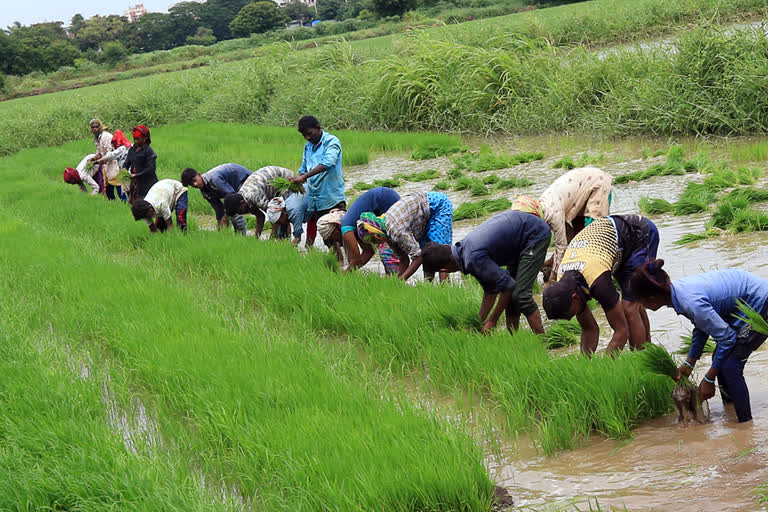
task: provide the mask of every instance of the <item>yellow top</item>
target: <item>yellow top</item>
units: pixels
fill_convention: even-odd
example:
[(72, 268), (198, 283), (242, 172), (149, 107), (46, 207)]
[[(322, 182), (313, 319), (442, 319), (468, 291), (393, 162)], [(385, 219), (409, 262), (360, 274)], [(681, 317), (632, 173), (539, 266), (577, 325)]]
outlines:
[(618, 247), (618, 234), (613, 220), (609, 217), (604, 217), (595, 220), (576, 235), (568, 245), (562, 262), (558, 269), (558, 280), (566, 271), (575, 270), (581, 272), (589, 287), (602, 274), (606, 271), (613, 273), (621, 260), (621, 256)]

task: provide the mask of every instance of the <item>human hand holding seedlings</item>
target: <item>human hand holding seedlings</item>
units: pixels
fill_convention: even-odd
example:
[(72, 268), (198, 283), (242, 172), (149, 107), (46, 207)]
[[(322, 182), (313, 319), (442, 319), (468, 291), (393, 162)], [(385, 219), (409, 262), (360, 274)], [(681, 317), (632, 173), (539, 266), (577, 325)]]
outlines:
[(696, 363), (696, 359), (688, 358), (678, 369), (678, 373), (674, 380), (679, 381), (683, 377), (688, 377), (691, 375), (693, 368)]
[(305, 175), (298, 175), (300, 176), (295, 176), (288, 178), (288, 180), (294, 183), (303, 184), (307, 181)]

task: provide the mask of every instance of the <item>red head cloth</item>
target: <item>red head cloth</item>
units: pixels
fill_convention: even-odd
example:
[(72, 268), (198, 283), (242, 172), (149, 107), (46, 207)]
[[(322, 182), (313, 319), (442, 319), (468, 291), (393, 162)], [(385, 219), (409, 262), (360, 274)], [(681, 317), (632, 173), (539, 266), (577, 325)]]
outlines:
[(145, 137), (146, 139), (150, 139), (150, 133), (147, 127), (143, 125), (138, 125), (133, 129), (132, 134), (134, 138), (139, 137)]
[(66, 183), (71, 184), (78, 184), (82, 182), (82, 181), (77, 170), (68, 166), (63, 173), (63, 178)]
[(114, 131), (112, 138), (112, 145), (115, 149), (120, 146), (124, 146), (130, 148), (132, 144), (130, 143), (121, 130), (118, 129)]

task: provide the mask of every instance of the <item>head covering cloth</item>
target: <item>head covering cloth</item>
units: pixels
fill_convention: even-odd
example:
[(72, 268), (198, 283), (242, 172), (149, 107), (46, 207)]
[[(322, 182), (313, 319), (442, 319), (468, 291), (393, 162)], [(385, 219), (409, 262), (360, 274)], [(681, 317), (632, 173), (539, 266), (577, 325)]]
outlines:
[(151, 144), (151, 140), (150, 133), (149, 129), (144, 125), (137, 125), (132, 131), (132, 135), (134, 139), (138, 137), (143, 137), (147, 139), (147, 144)]
[(128, 140), (120, 128), (114, 131), (111, 142), (114, 149), (120, 146), (124, 146), (130, 148), (132, 144)]
[(282, 213), (286, 208), (286, 204), (284, 198), (280, 197), (275, 197), (268, 202), (266, 214), (269, 221), (274, 224), (280, 219)]
[(78, 184), (82, 183), (82, 179), (80, 177), (79, 172), (75, 169), (71, 167), (67, 167), (63, 172), (63, 179), (65, 183), (72, 184)]
[(541, 218), (543, 217), (543, 210), (540, 201), (531, 197), (523, 195), (517, 195), (510, 209), (512, 210), (519, 211), (535, 215)]
[(383, 217), (378, 217), (372, 212), (365, 212), (361, 214), (360, 218), (357, 222), (357, 234), (359, 239), (366, 243), (372, 243), (379, 244), (387, 241), (386, 228), (386, 219)]
[(107, 126), (98, 118), (95, 117), (89, 121), (89, 127), (90, 127), (95, 124), (98, 124), (99, 128), (99, 132), (103, 131), (107, 129)]
[(335, 229), (341, 229), (341, 221), (346, 211), (342, 209), (333, 209), (327, 214), (319, 218), (317, 222), (317, 228), (318, 232), (324, 240), (326, 240), (331, 237)]

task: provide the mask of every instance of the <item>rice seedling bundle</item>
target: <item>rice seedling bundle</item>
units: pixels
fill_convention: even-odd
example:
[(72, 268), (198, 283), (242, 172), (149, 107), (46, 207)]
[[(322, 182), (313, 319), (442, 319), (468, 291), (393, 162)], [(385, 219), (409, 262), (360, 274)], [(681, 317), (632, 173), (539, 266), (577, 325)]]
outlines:
[(575, 345), (580, 343), (580, 338), (582, 329), (575, 318), (568, 320), (558, 320), (548, 327), (545, 333), (540, 336), (545, 348), (550, 349), (555, 349)]
[(433, 190), (438, 191), (442, 191), (449, 190), (451, 186), (449, 182), (445, 181), (441, 181), (433, 185)]
[(459, 207), (455, 209), (453, 217), (454, 221), (483, 217), (489, 214), (505, 210), (511, 207), (512, 202), (505, 198), (498, 199), (484, 199), (477, 202), (468, 202), (462, 203)]
[(639, 211), (645, 214), (654, 214), (669, 213), (674, 210), (674, 205), (668, 201), (663, 199), (643, 197), (638, 202)]
[(289, 191), (297, 193), (305, 193), (305, 189), (302, 183), (295, 183), (283, 177), (278, 176), (272, 179), (270, 183), (274, 188), (282, 192)]
[(401, 185), (400, 181), (397, 179), (386, 178), (388, 179), (379, 179), (375, 180), (371, 183), (361, 182), (356, 183), (353, 188), (361, 191), (368, 190), (377, 187), (382, 187), (395, 188)]
[(415, 173), (408, 174), (400, 173), (394, 175), (394, 179), (401, 179), (404, 181), (420, 182), (441, 177), (440, 172), (435, 169), (427, 169), (427, 170)]
[(422, 160), (435, 158), (463, 152), (467, 150), (467, 148), (461, 145), (429, 145), (429, 146), (415, 150), (411, 153), (411, 159), (416, 160)]
[(564, 156), (553, 164), (553, 168), (559, 168), (567, 170), (574, 169), (576, 165), (571, 156)]
[[(676, 351), (677, 354), (686, 355), (689, 353), (692, 343), (692, 336), (688, 335), (689, 336), (682, 336), (681, 340), (683, 343), (681, 347)], [(714, 352), (716, 345), (712, 338), (708, 338), (705, 343), (703, 347), (703, 353), (708, 353), (710, 354)]]
[(474, 153), (468, 153), (454, 159), (456, 169), (463, 170), (468, 170), (478, 172), (507, 168), (537, 160), (543, 159), (543, 153), (524, 152), (514, 155), (497, 154), (488, 146), (482, 146), (478, 152)]
[(530, 186), (534, 184), (534, 181), (528, 178), (524, 177), (514, 177), (502, 179), (495, 183), (493, 188), (497, 190), (504, 190), (512, 188), (521, 188)]

